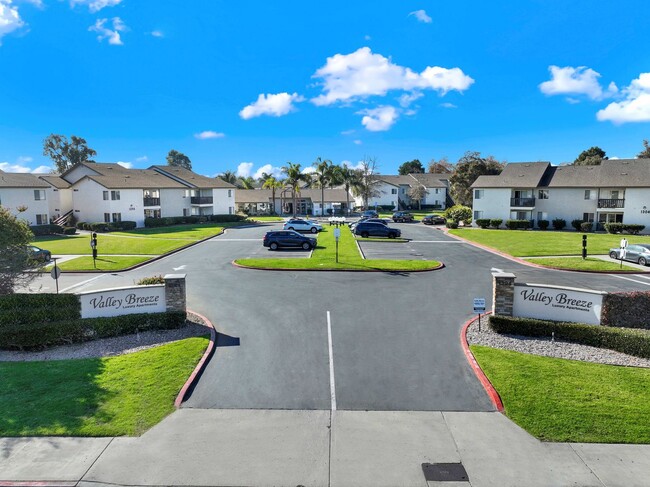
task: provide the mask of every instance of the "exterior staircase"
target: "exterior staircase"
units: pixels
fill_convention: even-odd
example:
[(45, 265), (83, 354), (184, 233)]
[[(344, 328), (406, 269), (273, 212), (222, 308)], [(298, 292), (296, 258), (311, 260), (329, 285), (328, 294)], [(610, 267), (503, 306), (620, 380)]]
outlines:
[(60, 225), (63, 226), (67, 220), (70, 215), (73, 214), (74, 210), (69, 210), (69, 211), (62, 215), (58, 218), (54, 220), (54, 224)]

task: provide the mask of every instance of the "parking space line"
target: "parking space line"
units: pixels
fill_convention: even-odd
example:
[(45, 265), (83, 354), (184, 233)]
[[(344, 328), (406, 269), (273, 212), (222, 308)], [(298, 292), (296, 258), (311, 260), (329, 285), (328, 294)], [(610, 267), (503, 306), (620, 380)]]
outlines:
[(328, 340), (329, 362), (330, 387), (331, 403), (331, 411), (336, 411), (337, 406), (336, 403), (335, 380), (334, 375), (333, 352), (333, 348), (331, 326), (331, 321), (330, 312), (328, 309), (327, 314), (327, 322)]
[(466, 242), (460, 241), (455, 241), (457, 240), (452, 241), (446, 240), (410, 240), (409, 243), (435, 243), (456, 244), (462, 244)]
[(649, 276), (641, 275), (634, 275), (634, 277), (640, 278), (648, 280), (650, 280), (650, 277)]
[(609, 274), (613, 277), (626, 280), (645, 285), (650, 286), (650, 282), (641, 281), (639, 280), (633, 279), (619, 275), (613, 274)]

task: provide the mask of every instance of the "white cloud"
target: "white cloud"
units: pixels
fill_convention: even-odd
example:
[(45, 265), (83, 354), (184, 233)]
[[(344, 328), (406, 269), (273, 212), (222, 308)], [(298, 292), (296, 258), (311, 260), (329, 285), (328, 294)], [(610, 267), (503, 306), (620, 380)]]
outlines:
[(440, 106), (444, 108), (457, 108), (457, 106), (452, 103), (444, 102), (446, 103), (441, 103)]
[(445, 68), (434, 66), (427, 67), (421, 73), (417, 73), (408, 68), (392, 63), (390, 59), (378, 54), (373, 54), (369, 47), (363, 47), (350, 54), (337, 54), (328, 58), (325, 65), (316, 71), (312, 77), (322, 79), (323, 93), (310, 101), (317, 105), (328, 105), (338, 102), (347, 102), (375, 95), (384, 96), (390, 90), (414, 91), (424, 89), (431, 89), (443, 95), (452, 89), (461, 92), (467, 90), (474, 81), (471, 77), (465, 75), (460, 68)]
[(306, 166), (301, 172), (304, 174), (311, 174), (315, 172), (316, 172), (316, 168), (315, 168), (312, 166)]
[(20, 17), (17, 7), (12, 7), (12, 0), (0, 0), (0, 45), (3, 36), (8, 34), (26, 25)]
[(413, 102), (425, 95), (418, 91), (417, 91), (409, 93), (405, 93), (400, 96), (398, 100), (401, 106), (406, 108), (407, 107)]
[(108, 39), (108, 43), (112, 45), (123, 45), (120, 35), (120, 32), (126, 31), (128, 29), (119, 17), (114, 17), (112, 20), (113, 31), (104, 25), (109, 20), (106, 18), (97, 20), (94, 26), (89, 27), (88, 31), (94, 31), (98, 33), (97, 39), (101, 42), (104, 39)]
[(601, 75), (592, 69), (584, 66), (576, 67), (560, 67), (552, 65), (548, 67), (551, 74), (551, 80), (543, 82), (539, 86), (541, 92), (547, 95), (556, 95), (560, 94), (573, 95), (584, 95), (593, 100), (599, 100), (613, 95), (619, 91), (614, 82), (610, 83), (606, 91), (604, 91), (598, 80)]
[(22, 173), (43, 174), (47, 174), (52, 172), (52, 168), (48, 166), (41, 165), (34, 169), (28, 167), (21, 164), (13, 164), (6, 162), (0, 162), (0, 170), (5, 172), (14, 173)]
[(360, 161), (356, 164), (351, 163), (350, 161), (344, 160), (341, 164), (349, 168), (350, 169), (355, 170), (362, 169), (363, 167), (364, 161)]
[(357, 113), (364, 114), (361, 122), (368, 131), (385, 131), (390, 129), (397, 119), (399, 115), (394, 107), (390, 106), (381, 106), (376, 108), (363, 110)]
[(409, 16), (415, 16), (418, 21), (421, 22), (426, 23), (430, 23), (432, 22), (432, 18), (428, 15), (427, 15), (426, 11), (421, 9), (421, 10), (414, 11), (410, 13), (409, 12)]
[(195, 134), (194, 133), (194, 137), (201, 140), (218, 138), (222, 138), (226, 135), (224, 133), (212, 131), (208, 130), (209, 131), (205, 131)]
[(71, 0), (71, 6), (73, 7), (77, 5), (84, 5), (88, 6), (90, 12), (95, 13), (101, 10), (106, 7), (112, 7), (120, 4), (122, 0)]
[(247, 177), (251, 176), (252, 169), (254, 165), (252, 162), (241, 162), (238, 166), (236, 171), (236, 175), (239, 177)]
[(17, 158), (17, 162), (18, 164), (22, 164), (29, 163), (33, 161), (33, 158), (29, 156), (20, 156)]
[(243, 108), (239, 113), (240, 117), (246, 120), (263, 115), (275, 116), (277, 117), (285, 115), (296, 109), (292, 103), (303, 102), (304, 98), (296, 93), (290, 94), (285, 92), (276, 94), (260, 94), (255, 102)]
[(158, 30), (155, 30), (150, 33), (152, 37), (162, 38), (164, 37), (164, 33), (162, 31)]
[(257, 179), (261, 178), (264, 173), (266, 173), (278, 178), (282, 176), (282, 168), (273, 166), (270, 164), (265, 164), (256, 170), (253, 176), (256, 180)]
[(357, 139), (352, 142), (357, 145), (362, 145), (363, 142), (359, 139)]
[(144, 155), (145, 156), (138, 157), (135, 159), (137, 163), (138, 162), (147, 162), (148, 160), (148, 156)]
[(130, 162), (121, 161), (117, 161), (116, 164), (128, 169), (132, 169), (133, 168), (133, 164)]
[(650, 73), (641, 73), (638, 78), (633, 80), (629, 86), (622, 90), (625, 99), (619, 102), (612, 102), (605, 108), (598, 111), (596, 116), (599, 121), (610, 121), (616, 124), (620, 124), (628, 122), (646, 122), (650, 121)]

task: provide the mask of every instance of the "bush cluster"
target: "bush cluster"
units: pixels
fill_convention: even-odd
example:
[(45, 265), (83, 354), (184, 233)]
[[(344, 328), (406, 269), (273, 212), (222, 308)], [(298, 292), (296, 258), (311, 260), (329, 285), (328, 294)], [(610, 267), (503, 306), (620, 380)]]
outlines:
[(502, 334), (509, 334), (536, 337), (551, 337), (553, 332), (556, 339), (602, 348), (610, 349), (631, 355), (644, 358), (650, 358), (650, 333), (642, 330), (635, 330), (627, 328), (619, 328), (601, 325), (590, 325), (574, 323), (555, 322), (523, 318), (517, 318), (492, 315), (490, 319), (490, 325), (495, 332)]
[(28, 325), (32, 323), (39, 323), (58, 322), (80, 318), (80, 302), (76, 295), (70, 294), (35, 294), (17, 293), (0, 296), (0, 331), (7, 326), (22, 325)]
[(475, 222), (477, 225), (478, 226), (483, 229), (487, 229), (490, 225), (491, 220), (489, 219), (476, 219)]
[(86, 222), (78, 222), (75, 226), (79, 229), (95, 232), (125, 231), (134, 229), (137, 227), (137, 223), (134, 221), (123, 221), (119, 222), (114, 222), (110, 223), (102, 222), (94, 222), (90, 223)]
[(457, 229), (459, 225), (458, 222), (453, 221), (451, 220), (447, 220), (446, 223), (446, 227), (450, 229)]
[(503, 222), (503, 220), (501, 219), (490, 219), (490, 227), (497, 229), (500, 228), (500, 227)]
[(531, 224), (532, 223), (528, 220), (520, 220), (510, 219), (505, 221), (506, 228), (507, 228), (511, 230), (515, 230), (520, 229), (518, 230), (526, 229), (530, 228)]
[(538, 220), (538, 226), (540, 230), (546, 230), (549, 226), (550, 222), (547, 220)]
[(604, 296), (601, 317), (601, 322), (609, 326), (650, 329), (650, 292), (637, 291), (633, 292), (611, 293)]
[(142, 278), (136, 282), (136, 285), (148, 285), (161, 284), (165, 284), (165, 280), (163, 276), (162, 275), (158, 275), (156, 276), (146, 277)]
[(593, 222), (582, 222), (580, 226), (580, 231), (583, 232), (587, 233), (592, 231), (593, 229)]
[(189, 224), (207, 222), (216, 222), (220, 223), (231, 222), (238, 222), (246, 219), (246, 215), (226, 214), (221, 215), (189, 216), (154, 218), (145, 218), (145, 227), (161, 227), (179, 224)]
[(63, 227), (59, 225), (55, 224), (46, 224), (44, 225), (34, 225), (29, 227), (32, 232), (35, 236), (42, 236), (59, 234), (63, 234)]
[(63, 234), (66, 235), (72, 235), (76, 234), (77, 229), (73, 226), (74, 227), (64, 227), (63, 230)]
[(645, 229), (645, 225), (637, 224), (611, 223), (607, 223), (603, 225), (607, 233), (611, 234), (626, 233), (635, 235), (639, 233)]
[(571, 221), (571, 225), (576, 231), (580, 231), (582, 223), (585, 222), (581, 219), (575, 219)]
[(557, 218), (552, 220), (552, 225), (555, 230), (561, 230), (565, 228), (566, 226), (566, 220), (559, 218)]

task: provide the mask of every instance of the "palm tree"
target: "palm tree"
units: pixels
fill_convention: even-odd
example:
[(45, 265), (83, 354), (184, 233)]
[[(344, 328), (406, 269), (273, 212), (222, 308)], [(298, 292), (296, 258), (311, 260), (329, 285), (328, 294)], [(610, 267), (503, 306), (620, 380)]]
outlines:
[(346, 193), (346, 209), (348, 216), (350, 212), (350, 189), (357, 193), (359, 192), (360, 181), (359, 172), (351, 169), (346, 165), (342, 166), (334, 166), (334, 184), (341, 184), (344, 186)]
[(246, 190), (254, 189), (255, 187), (256, 182), (254, 178), (250, 176), (246, 177), (240, 177), (237, 183), (237, 186), (242, 189), (248, 189)]
[(296, 195), (300, 193), (300, 182), (305, 182), (306, 183), (310, 181), (309, 175), (302, 173), (300, 163), (295, 163), (287, 162), (287, 166), (282, 167), (282, 172), (286, 174), (285, 185), (292, 190), (292, 195), (293, 205), (292, 210), (294, 217), (296, 213)]
[(327, 160), (323, 160), (319, 156), (313, 164), (316, 170), (312, 175), (314, 186), (321, 189), (321, 216), (324, 216), (324, 188), (332, 186), (335, 174), (334, 171), (334, 167), (331, 161)]
[(275, 207), (275, 202), (276, 190), (281, 189), (284, 185), (282, 181), (278, 181), (274, 176), (264, 173), (263, 176), (266, 175), (266, 177), (263, 181), (262, 189), (271, 189), (272, 193), (272, 214), (276, 214)]
[(235, 185), (237, 181), (237, 177), (235, 173), (231, 171), (228, 170), (218, 176), (219, 178), (228, 183)]

